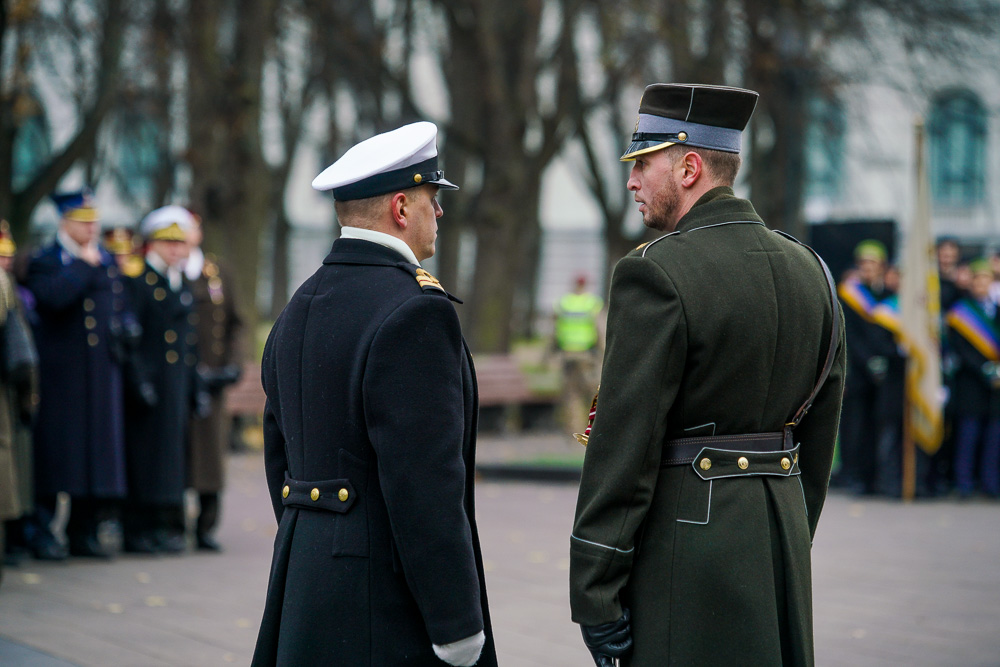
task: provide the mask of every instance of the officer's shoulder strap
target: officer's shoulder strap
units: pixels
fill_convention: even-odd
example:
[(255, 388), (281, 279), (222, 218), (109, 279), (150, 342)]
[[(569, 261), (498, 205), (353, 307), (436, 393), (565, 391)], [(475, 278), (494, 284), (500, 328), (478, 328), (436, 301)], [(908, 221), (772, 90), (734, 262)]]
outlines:
[(131, 255), (126, 261), (121, 271), (128, 277), (135, 278), (139, 276), (144, 272), (145, 262), (143, 258), (136, 255)]
[(413, 277), (424, 293), (437, 293), (445, 295), (449, 299), (458, 303), (463, 303), (461, 300), (445, 290), (438, 279), (421, 267), (407, 262), (399, 262), (394, 265)]
[(836, 284), (827, 265), (820, 255), (811, 247), (803, 243), (788, 233), (778, 230), (771, 230), (776, 233), (807, 249), (818, 261), (823, 271), (827, 284), (831, 303), (832, 321), (830, 342), (823, 369), (808, 399), (795, 414), (789, 426), (793, 428), (798, 425), (808, 411), (830, 373), (836, 356), (836, 349), (840, 334), (840, 320), (838, 316), (838, 304)]

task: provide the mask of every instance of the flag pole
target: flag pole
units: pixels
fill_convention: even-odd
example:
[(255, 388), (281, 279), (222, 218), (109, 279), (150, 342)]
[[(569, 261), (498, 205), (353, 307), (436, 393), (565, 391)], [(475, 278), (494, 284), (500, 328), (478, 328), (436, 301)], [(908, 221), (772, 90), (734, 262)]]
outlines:
[[(910, 502), (915, 498), (916, 482), (916, 449), (913, 431), (913, 405), (909, 390), (904, 391), (902, 445), (902, 475), (901, 494), (904, 502)], [(914, 122), (915, 160), (915, 224), (911, 227), (910, 234), (914, 236), (917, 219), (926, 213), (923, 209), (926, 204), (924, 189), (925, 182), (924, 141), (925, 127), (922, 118), (917, 117)], [(918, 370), (915, 366), (918, 362), (912, 350), (907, 356), (906, 369), (907, 386), (910, 379)], [(920, 271), (920, 266), (909, 266), (908, 271)]]

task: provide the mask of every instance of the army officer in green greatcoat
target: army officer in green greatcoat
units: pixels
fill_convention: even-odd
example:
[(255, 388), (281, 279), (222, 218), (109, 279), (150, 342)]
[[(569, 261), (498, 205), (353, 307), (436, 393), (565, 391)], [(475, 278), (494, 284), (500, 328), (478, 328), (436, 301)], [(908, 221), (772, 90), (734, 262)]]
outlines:
[(653, 84), (644, 91), (633, 141), (621, 160), (635, 162), (628, 181), (646, 225), (666, 234), (620, 259), (613, 274), (601, 390), (585, 460), (571, 543), (570, 593), (572, 613), (597, 664), (660, 667), (668, 665), (813, 665), (810, 545), (827, 490), (843, 392), (846, 357), (841, 314), (826, 267), (810, 249), (766, 227), (749, 201), (735, 197), (732, 187), (740, 162), (741, 135), (756, 105), (757, 92), (713, 86)]

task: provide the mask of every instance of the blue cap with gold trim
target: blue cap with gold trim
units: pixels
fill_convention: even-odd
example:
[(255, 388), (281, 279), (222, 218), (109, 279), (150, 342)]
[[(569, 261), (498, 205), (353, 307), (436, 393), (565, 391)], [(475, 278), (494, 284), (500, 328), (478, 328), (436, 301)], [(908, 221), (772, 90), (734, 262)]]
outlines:
[(342, 201), (362, 199), (427, 184), (436, 185), (440, 188), (457, 190), (458, 186), (445, 179), (442, 171), (438, 166), (438, 155), (436, 142), (437, 128), (433, 122), (421, 121), (372, 137), (357, 144), (315, 178), (312, 183), (314, 190), (331, 191), (335, 200)]
[(638, 117), (631, 142), (620, 161), (631, 161), (640, 155), (653, 152), (677, 144), (739, 154), (741, 148), (742, 134), (755, 108), (759, 96), (757, 92), (739, 88), (693, 84), (652, 84), (647, 86), (640, 101)]
[(100, 218), (97, 208), (94, 206), (92, 192), (86, 188), (79, 191), (64, 193), (53, 193), (50, 197), (59, 211), (60, 216), (64, 219), (81, 222), (98, 222)]

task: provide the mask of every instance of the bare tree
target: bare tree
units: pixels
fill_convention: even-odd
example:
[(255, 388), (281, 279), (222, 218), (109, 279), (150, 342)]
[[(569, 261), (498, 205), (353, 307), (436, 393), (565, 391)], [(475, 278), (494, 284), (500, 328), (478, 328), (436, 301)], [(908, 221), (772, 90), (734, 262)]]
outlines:
[[(22, 239), (26, 236), (32, 212), (41, 200), (55, 189), (64, 175), (82, 159), (93, 159), (100, 130), (114, 104), (119, 89), (123, 35), (129, 20), (128, 6), (121, 0), (96, 0), (92, 2), (64, 2), (53, 9), (31, 2), (14, 3), (9, 10), (6, 2), (0, 3), (0, 53), (4, 54), (3, 63), (10, 63), (13, 71), (4, 71), (0, 80), (0, 215), (9, 218), (15, 236)], [(28, 118), (43, 113), (32, 91), (37, 76), (46, 76), (62, 84), (64, 100), (77, 119), (73, 135), (46, 160), (23, 186), (14, 189), (13, 156), (16, 135)]]

